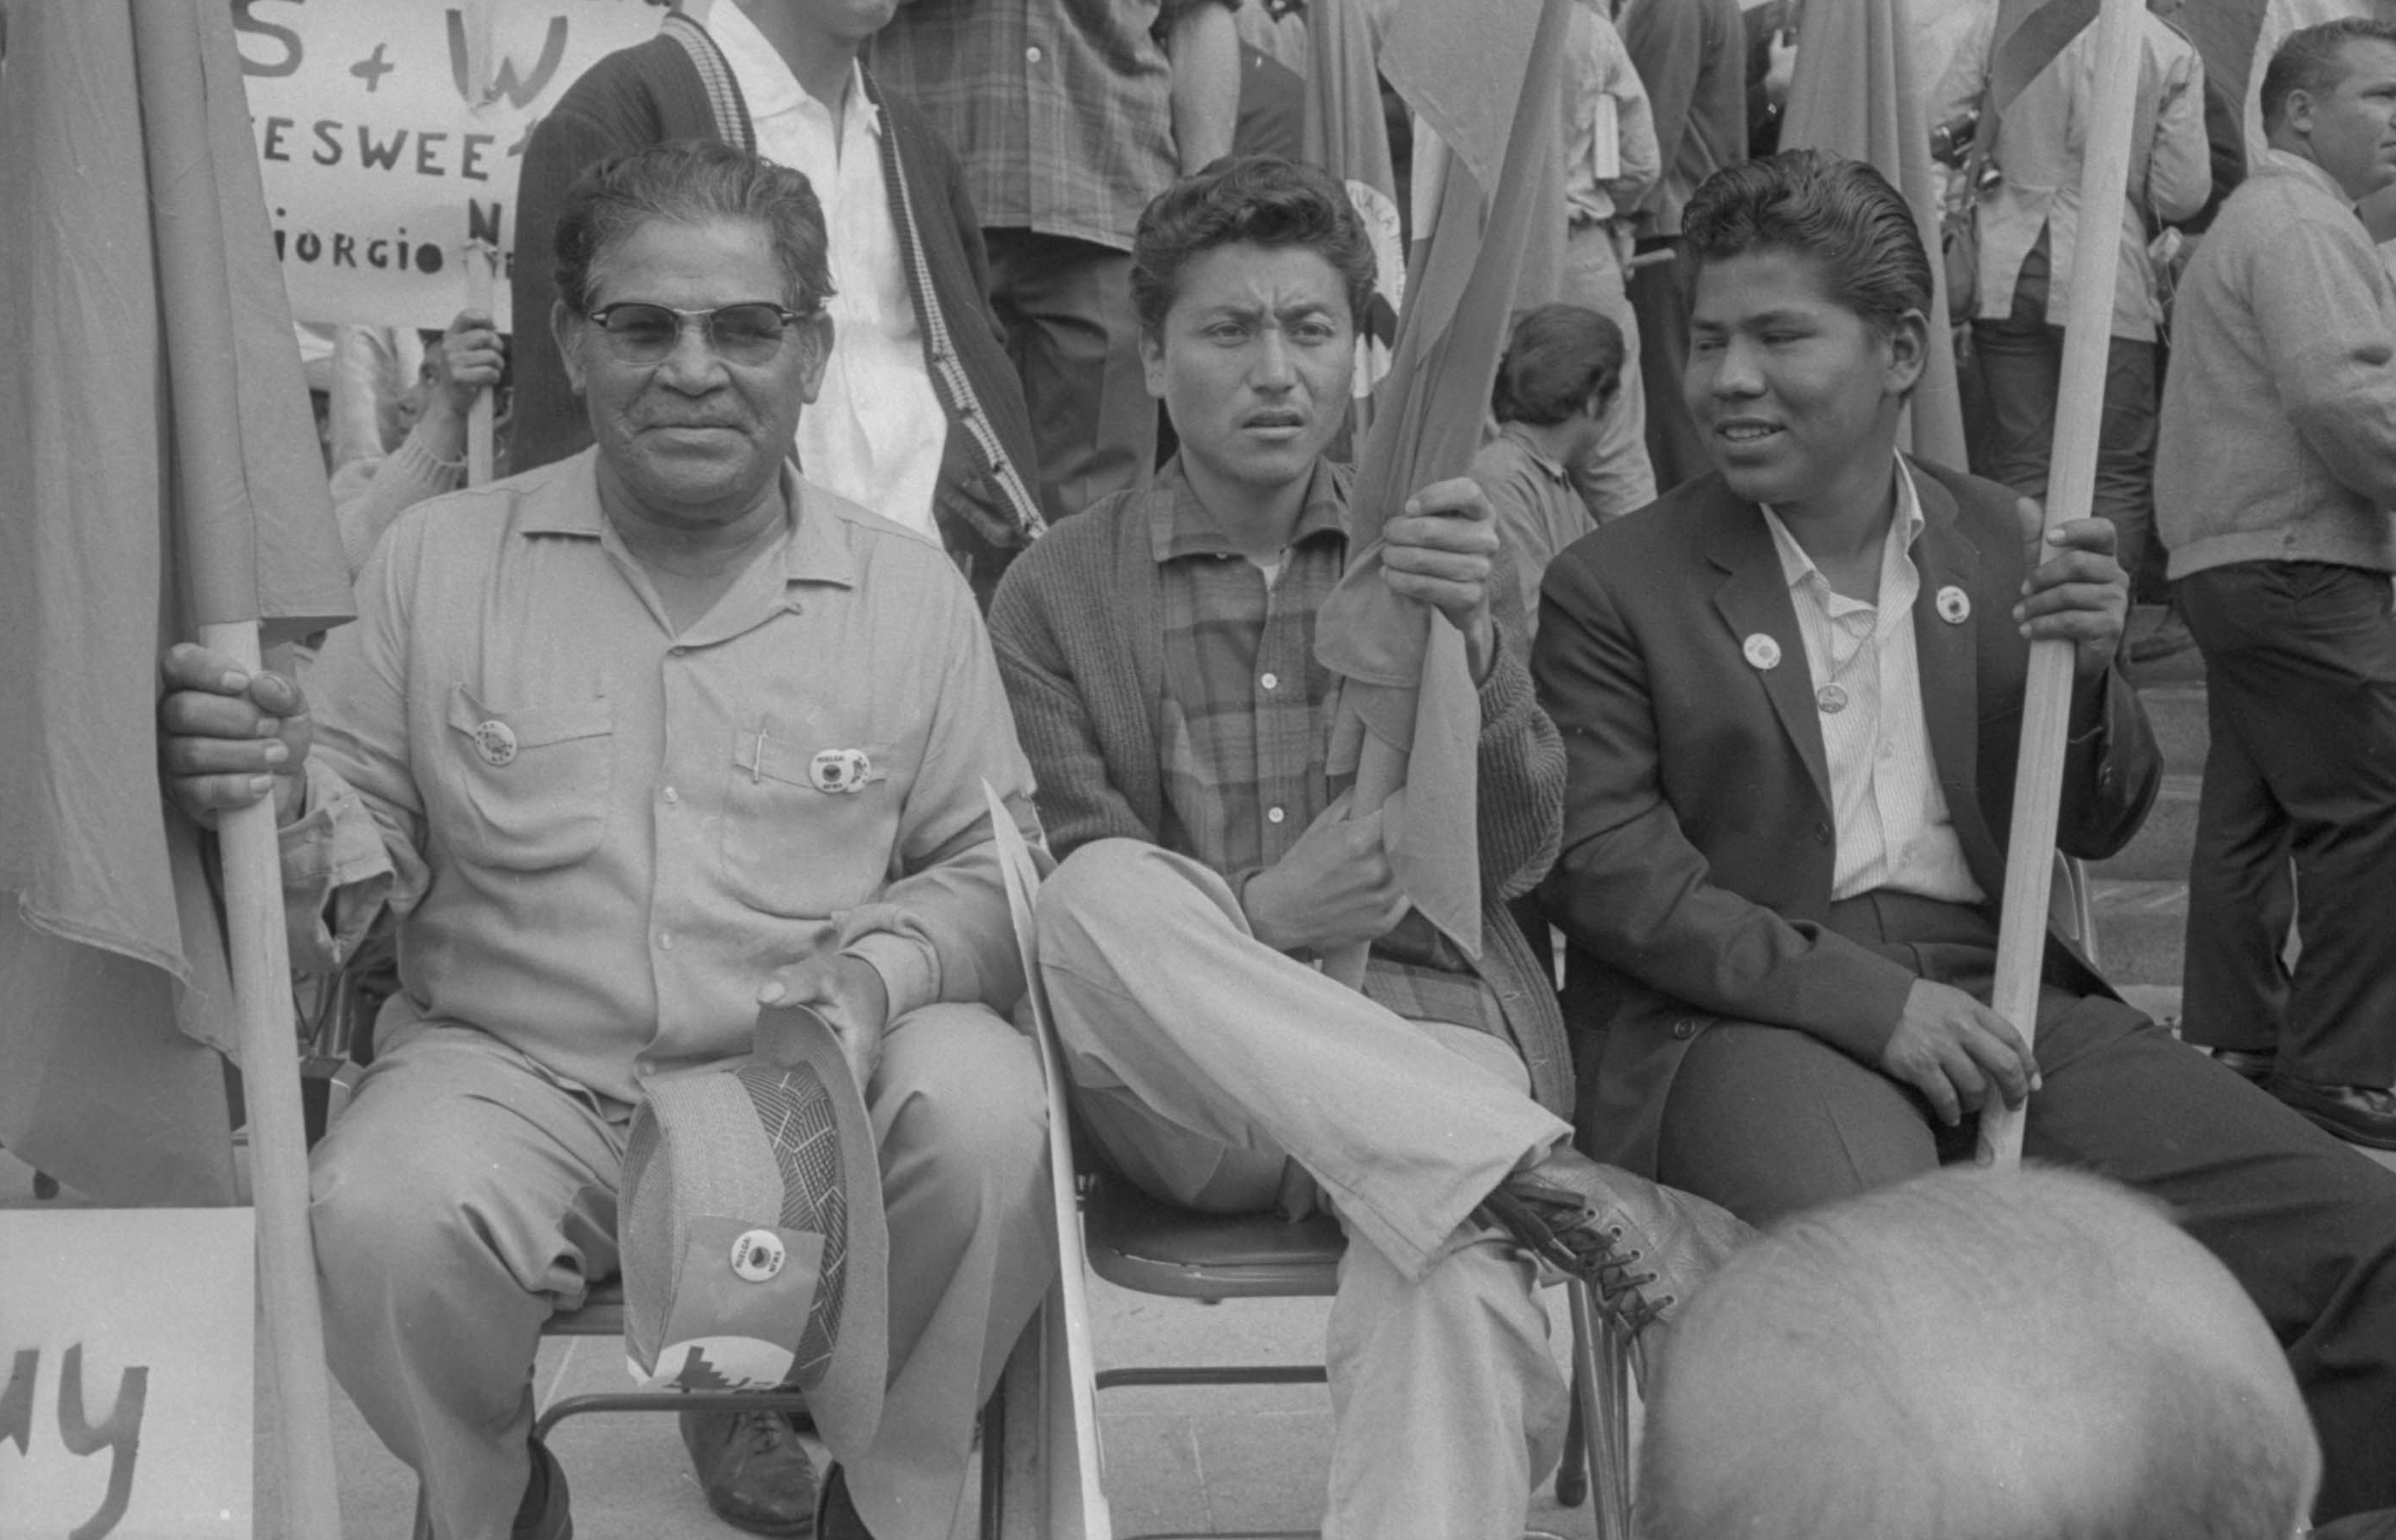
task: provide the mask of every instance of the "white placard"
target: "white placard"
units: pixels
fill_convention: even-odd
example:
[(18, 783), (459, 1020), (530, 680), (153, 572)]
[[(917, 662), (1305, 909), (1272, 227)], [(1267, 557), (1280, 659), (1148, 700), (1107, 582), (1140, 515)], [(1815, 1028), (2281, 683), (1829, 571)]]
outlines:
[[(247, 100), (276, 248), (297, 320), (444, 328), (467, 300), (463, 245), (478, 237), (511, 254), (517, 176), (530, 128), (580, 73), (603, 56), (652, 36), (669, 10), (659, 0), (232, 0)], [(503, 280), (493, 294), (500, 329), (510, 329), (508, 287)]]
[(0, 1209), (0, 1540), (246, 1540), (252, 1533), (255, 1245), (252, 1210), (230, 1209)]

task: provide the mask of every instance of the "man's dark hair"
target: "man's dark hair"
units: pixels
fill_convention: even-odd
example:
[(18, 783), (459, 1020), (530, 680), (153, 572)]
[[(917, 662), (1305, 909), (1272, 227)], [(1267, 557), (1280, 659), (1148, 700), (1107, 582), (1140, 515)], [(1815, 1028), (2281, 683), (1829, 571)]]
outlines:
[(1304, 246), (1317, 251), (1339, 275), (1346, 290), (1351, 323), (1362, 323), (1374, 291), (1377, 271), (1369, 238), (1341, 188), (1323, 171), (1271, 155), (1223, 157), (1151, 199), (1138, 222), (1133, 253), (1132, 290), (1140, 327), (1151, 339), (1157, 335), (1177, 294), (1182, 267), (1201, 253), (1220, 246), (1246, 243), (1270, 247)]
[(823, 215), (806, 176), (717, 140), (686, 139), (659, 142), (595, 163), (579, 174), (566, 194), (554, 230), (555, 285), (567, 311), (579, 316), (591, 310), (591, 276), (596, 265), (637, 228), (655, 219), (695, 225), (721, 219), (751, 221), (765, 230), (784, 278), (783, 304), (803, 314), (815, 312), (832, 295)]
[(2396, 25), (2367, 18), (2345, 18), (2301, 29), (2288, 34), (2278, 46), (2264, 72), (2259, 92), (2260, 116), (2266, 134), (2275, 131), (2284, 122), (2290, 95), (2299, 90), (2317, 98), (2332, 92), (2349, 71), (2344, 53), (2351, 43), (2373, 41), (2396, 45)]
[(1624, 366), (1625, 343), (1616, 322), (1593, 310), (1567, 303), (1549, 303), (1519, 314), (1513, 323), (1506, 352), (1499, 364), (1492, 389), (1492, 410), (1498, 420), (1549, 426), (1562, 422), (1585, 407), (1593, 394), (1616, 391)]
[(1884, 332), (1890, 331), (1908, 310), (1930, 315), (1935, 293), (1932, 271), (1911, 207), (1882, 174), (1867, 164), (1802, 148), (1744, 162), (1715, 173), (1698, 187), (1684, 209), (1683, 222), (1690, 283), (1702, 266), (1761, 251), (1777, 250), (1812, 258), (1820, 265), (1831, 297)]

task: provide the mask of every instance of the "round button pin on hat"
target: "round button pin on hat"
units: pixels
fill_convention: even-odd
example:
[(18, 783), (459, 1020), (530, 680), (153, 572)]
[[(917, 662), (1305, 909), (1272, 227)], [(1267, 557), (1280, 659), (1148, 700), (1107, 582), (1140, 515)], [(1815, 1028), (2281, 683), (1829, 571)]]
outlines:
[(1744, 657), (1753, 667), (1761, 670), (1768, 670), (1777, 666), (1782, 654), (1777, 641), (1765, 633), (1753, 633), (1745, 638), (1742, 647)]
[(1957, 585), (1947, 585), (1938, 591), (1936, 600), (1937, 610), (1942, 619), (1950, 624), (1960, 624), (1969, 617), (1971, 606), (1968, 594)]
[(787, 1258), (787, 1247), (771, 1230), (751, 1229), (737, 1237), (732, 1249), (732, 1267), (736, 1275), (747, 1281), (761, 1282), (772, 1278), (780, 1271)]

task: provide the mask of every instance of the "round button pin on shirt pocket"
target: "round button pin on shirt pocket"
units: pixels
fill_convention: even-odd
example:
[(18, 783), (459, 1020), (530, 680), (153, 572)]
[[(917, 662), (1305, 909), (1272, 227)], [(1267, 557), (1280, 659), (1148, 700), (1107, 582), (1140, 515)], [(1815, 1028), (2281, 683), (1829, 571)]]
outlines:
[(477, 752), (487, 763), (495, 767), (504, 767), (517, 756), (517, 742), (514, 733), (505, 723), (494, 719), (482, 722), (473, 729), (473, 739)]

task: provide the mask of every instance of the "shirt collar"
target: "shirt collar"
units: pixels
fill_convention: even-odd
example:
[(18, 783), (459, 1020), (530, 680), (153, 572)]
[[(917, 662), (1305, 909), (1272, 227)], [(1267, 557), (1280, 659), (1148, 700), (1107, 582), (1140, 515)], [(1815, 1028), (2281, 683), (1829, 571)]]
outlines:
[[(1145, 495), (1153, 558), (1160, 564), (1187, 556), (1237, 554), (1235, 548), (1191, 488), (1177, 454), (1157, 474)], [(1346, 538), (1346, 508), (1336, 473), (1328, 461), (1318, 458), (1312, 471), (1298, 522), (1288, 543), (1293, 549), (1326, 533)]]
[[(792, 72), (735, 0), (718, 0), (706, 16), (706, 29), (723, 51), (752, 122), (796, 111), (829, 121), (832, 110), (806, 93), (799, 85)], [(844, 126), (880, 135), (880, 115), (867, 96), (860, 66), (853, 61), (845, 98)]]
[[(1909, 551), (1923, 531), (1926, 524), (1911, 472), (1901, 455), (1894, 459), (1897, 503), (1897, 517), (1893, 519), (1888, 538), (1899, 551)], [(1810, 554), (1798, 543), (1771, 506), (1760, 504), (1789, 588), (1800, 588), (1810, 578), (1828, 584)], [(1888, 564), (1884, 556), (1884, 571)]]
[[(849, 524), (833, 505), (833, 496), (802, 480), (787, 459), (779, 472), (786, 506), (798, 511), (795, 523), (784, 538), (781, 561), (784, 579), (855, 587), (857, 572), (848, 537)], [(549, 481), (545, 495), (529, 498), (517, 524), (523, 536), (567, 536), (610, 541), (613, 538), (601, 507), (594, 476), (598, 451), (592, 447), (578, 457), (570, 472)]]
[(2315, 186), (2336, 199), (2342, 206), (2352, 207), (2354, 202), (2331, 174), (2316, 163), (2303, 156), (2276, 149), (2267, 149), (2263, 153), (2259, 168), (2296, 177)]
[(1570, 475), (1566, 468), (1544, 451), (1519, 424), (1510, 422), (1500, 429), (1500, 437), (1517, 445), (1537, 469), (1559, 485), (1570, 485)]

